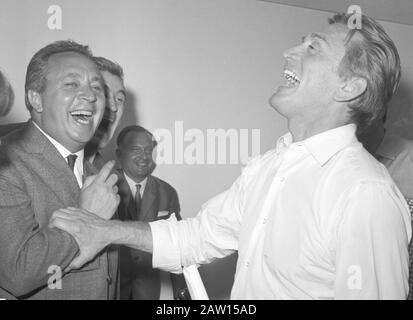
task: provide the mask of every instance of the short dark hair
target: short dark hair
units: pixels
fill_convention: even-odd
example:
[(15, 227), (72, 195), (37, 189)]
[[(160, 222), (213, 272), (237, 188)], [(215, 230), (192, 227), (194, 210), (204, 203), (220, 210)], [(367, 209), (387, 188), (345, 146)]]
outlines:
[[(346, 51), (339, 67), (339, 75), (345, 78), (355, 76), (366, 79), (367, 87), (364, 93), (349, 104), (351, 120), (361, 129), (368, 126), (376, 120), (382, 119), (386, 115), (388, 103), (397, 89), (400, 81), (401, 73), (400, 58), (396, 46), (380, 24), (376, 21), (368, 16), (362, 15), (361, 24), (361, 28), (349, 30), (346, 41)], [(343, 24), (347, 26), (348, 21), (352, 14), (343, 14), (335, 14), (329, 21), (330, 24)]]
[(5, 116), (9, 111), (13, 104), (14, 100), (14, 92), (9, 82), (0, 70), (0, 116)]
[(126, 137), (128, 133), (132, 132), (139, 133), (143, 133), (147, 135), (151, 138), (152, 143), (152, 147), (154, 148), (157, 146), (157, 142), (155, 138), (152, 133), (148, 130), (138, 125), (129, 125), (131, 126), (126, 126), (126, 127), (122, 129), (117, 138), (117, 146), (119, 147), (122, 143)]
[(31, 111), (32, 107), (28, 98), (28, 91), (31, 90), (41, 93), (46, 89), (47, 64), (50, 57), (55, 54), (67, 52), (73, 52), (81, 54), (93, 61), (93, 55), (89, 47), (85, 45), (83, 45), (71, 40), (63, 40), (54, 42), (42, 48), (34, 54), (29, 63), (27, 68), (25, 86), (25, 103), (28, 110)]
[(118, 77), (123, 81), (124, 79), (124, 74), (123, 69), (118, 63), (114, 62), (111, 61), (103, 57), (93, 57), (93, 59), (95, 63), (100, 71), (106, 71)]

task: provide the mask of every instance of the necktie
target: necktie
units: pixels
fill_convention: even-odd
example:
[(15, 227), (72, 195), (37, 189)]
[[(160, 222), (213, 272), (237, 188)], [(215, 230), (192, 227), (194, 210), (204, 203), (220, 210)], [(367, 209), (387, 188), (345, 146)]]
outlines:
[(141, 197), (140, 192), (141, 186), (140, 184), (136, 184), (135, 202), (136, 212), (136, 219), (139, 220), (141, 205), (142, 200)]
[(73, 154), (71, 154), (66, 157), (67, 161), (68, 164), (72, 171), (74, 171), (74, 167), (76, 159), (77, 159), (77, 155)]

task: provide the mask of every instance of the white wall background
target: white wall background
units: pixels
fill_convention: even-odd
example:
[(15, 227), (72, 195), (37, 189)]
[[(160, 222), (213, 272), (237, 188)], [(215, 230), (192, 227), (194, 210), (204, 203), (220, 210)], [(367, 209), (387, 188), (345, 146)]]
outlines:
[[(64, 1), (60, 0), (2, 0), (0, 8), (0, 67), (7, 75), (15, 90), (16, 98), (13, 110), (0, 123), (7, 123), (27, 120), (29, 115), (24, 106), (24, 79), (27, 64), (33, 54), (44, 45), (56, 40), (71, 38), (81, 43), (90, 45), (94, 53), (119, 62), (125, 70), (125, 82), (128, 92), (128, 102), (122, 125), (138, 123), (153, 131), (159, 128), (166, 128), (173, 132), (175, 121), (183, 121), (184, 129), (197, 128), (202, 130), (218, 128), (259, 128), (261, 132), (261, 152), (265, 151), (274, 146), (276, 139), (286, 131), (286, 121), (269, 107), (268, 99), (283, 79), (282, 72), (284, 63), (282, 55), (283, 50), (299, 42), (302, 36), (324, 27), (329, 13), (251, 0), (119, 0), (115, 1), (81, 0)], [(195, 215), (203, 202), (230, 186), (240, 172), (241, 165), (162, 165), (156, 169), (155, 174), (173, 185), (179, 192), (183, 217), (190, 217)], [(398, 47), (402, 59), (403, 77), (401, 89), (395, 100), (395, 108), (390, 117), (394, 129), (409, 136), (413, 115), (411, 108), (413, 103), (413, 47), (412, 42), (413, 26), (382, 23)], [(202, 268), (202, 274), (211, 298), (223, 298), (228, 297), (233, 277), (235, 257), (231, 257)], [(48, 7), (54, 4), (60, 5), (63, 11), (63, 30), (51, 30), (47, 29)], [(113, 144), (105, 155), (113, 156)]]

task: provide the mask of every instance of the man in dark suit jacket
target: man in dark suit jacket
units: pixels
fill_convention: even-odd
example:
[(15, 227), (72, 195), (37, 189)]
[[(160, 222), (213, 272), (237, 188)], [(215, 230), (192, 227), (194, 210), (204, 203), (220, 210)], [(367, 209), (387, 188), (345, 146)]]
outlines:
[[(177, 219), (181, 219), (179, 202), (177, 193), (174, 188), (164, 181), (151, 175), (155, 167), (152, 155), (156, 142), (152, 134), (147, 130), (139, 126), (128, 126), (121, 131), (117, 140), (118, 147), (116, 153), (122, 169), (119, 170), (119, 193), (121, 200), (118, 210), (119, 217), (125, 221), (152, 221), (169, 218), (171, 214), (175, 214)], [(161, 298), (169, 298), (164, 295), (168, 284), (161, 280), (166, 273), (152, 268), (152, 255), (142, 251), (121, 246), (120, 263), (120, 271), (121, 299), (146, 300), (157, 300)], [(172, 281), (173, 297), (177, 298), (186, 285), (182, 275), (169, 274)]]
[(108, 299), (111, 276), (108, 270), (108, 259), (105, 249), (84, 266), (77, 265), (84, 252), (79, 251), (79, 239), (68, 234), (48, 227), (50, 217), (58, 208), (77, 207), (109, 219), (116, 210), (119, 200), (116, 184), (117, 176), (109, 173), (114, 163), (106, 164), (99, 173), (88, 163), (82, 161), (84, 145), (90, 140), (102, 116), (105, 102), (103, 81), (88, 48), (71, 41), (58, 41), (43, 48), (36, 53), (29, 64), (26, 77), (26, 103), (32, 118), (26, 125), (3, 138), (0, 156), (0, 297), (11, 299), (15, 298), (34, 299)]

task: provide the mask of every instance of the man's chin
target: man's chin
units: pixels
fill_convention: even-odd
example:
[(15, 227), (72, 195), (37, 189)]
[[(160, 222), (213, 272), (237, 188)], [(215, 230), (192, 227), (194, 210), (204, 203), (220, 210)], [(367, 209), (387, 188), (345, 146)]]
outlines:
[(277, 92), (270, 97), (269, 102), (270, 106), (278, 112), (282, 114), (284, 113), (280, 112), (284, 109), (283, 106), (284, 104), (282, 100), (279, 96)]
[(72, 135), (71, 140), (76, 144), (83, 147), (89, 142), (92, 140), (93, 136), (93, 134), (84, 134), (84, 133), (82, 134)]

